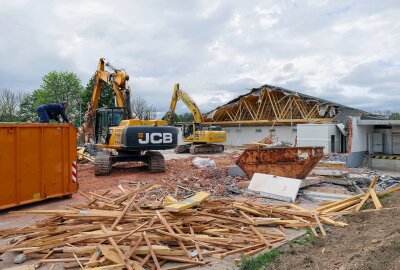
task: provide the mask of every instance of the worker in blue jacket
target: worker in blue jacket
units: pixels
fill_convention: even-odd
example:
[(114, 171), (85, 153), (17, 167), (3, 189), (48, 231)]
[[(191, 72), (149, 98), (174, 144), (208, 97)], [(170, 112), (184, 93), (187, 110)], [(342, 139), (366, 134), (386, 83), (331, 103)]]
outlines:
[(60, 122), (59, 116), (61, 115), (62, 118), (65, 123), (68, 123), (69, 121), (66, 115), (66, 109), (68, 108), (69, 104), (66, 102), (59, 102), (61, 103), (56, 103), (44, 104), (36, 108), (36, 112), (37, 112), (40, 118), (39, 123), (48, 123), (52, 119), (58, 122)]

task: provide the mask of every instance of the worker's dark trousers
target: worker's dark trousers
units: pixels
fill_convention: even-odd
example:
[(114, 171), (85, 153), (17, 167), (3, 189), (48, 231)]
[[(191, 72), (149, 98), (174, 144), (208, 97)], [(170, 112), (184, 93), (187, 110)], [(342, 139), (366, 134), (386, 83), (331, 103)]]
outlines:
[(37, 112), (40, 118), (41, 119), (37, 122), (40, 123), (49, 123), (50, 119), (49, 120), (49, 116), (47, 112), (43, 106), (40, 106), (36, 108), (36, 112)]

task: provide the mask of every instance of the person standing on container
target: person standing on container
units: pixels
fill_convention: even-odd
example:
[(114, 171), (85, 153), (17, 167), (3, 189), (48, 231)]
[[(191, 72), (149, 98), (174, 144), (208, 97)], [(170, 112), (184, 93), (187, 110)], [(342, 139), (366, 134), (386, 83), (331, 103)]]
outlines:
[(69, 121), (66, 115), (66, 109), (68, 108), (69, 104), (66, 102), (62, 102), (58, 103), (54, 103), (44, 104), (36, 108), (36, 111), (41, 119), (37, 122), (40, 123), (48, 123), (52, 119), (58, 122), (60, 122), (59, 116), (61, 115), (62, 118), (65, 123), (69, 123)]

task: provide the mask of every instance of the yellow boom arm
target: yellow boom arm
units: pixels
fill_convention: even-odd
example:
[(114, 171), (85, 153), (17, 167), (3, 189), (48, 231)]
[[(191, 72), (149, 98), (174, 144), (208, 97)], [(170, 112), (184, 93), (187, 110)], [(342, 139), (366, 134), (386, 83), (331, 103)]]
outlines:
[(176, 105), (179, 99), (183, 101), (184, 104), (188, 107), (192, 114), (194, 118), (194, 123), (199, 124), (203, 123), (202, 122), (202, 115), (200, 110), (196, 104), (186, 92), (179, 89), (179, 83), (175, 84), (173, 93), (170, 105), (170, 109), (168, 113), (167, 114), (167, 121), (169, 124), (173, 123), (173, 119), (175, 114)]
[[(96, 110), (98, 107), (99, 100), (101, 88), (104, 83), (109, 83), (112, 87), (115, 94), (116, 102), (117, 107), (123, 108), (124, 112), (124, 119), (129, 119), (133, 118), (132, 113), (130, 101), (130, 89), (128, 85), (129, 75), (123, 70), (119, 70), (113, 67), (110, 63), (106, 62), (104, 58), (100, 58), (95, 76), (95, 80), (94, 87), (91, 100), (86, 113), (85, 114), (85, 118), (84, 131), (90, 138), (94, 133), (94, 125)], [(114, 72), (109, 72), (104, 69), (107, 67)]]

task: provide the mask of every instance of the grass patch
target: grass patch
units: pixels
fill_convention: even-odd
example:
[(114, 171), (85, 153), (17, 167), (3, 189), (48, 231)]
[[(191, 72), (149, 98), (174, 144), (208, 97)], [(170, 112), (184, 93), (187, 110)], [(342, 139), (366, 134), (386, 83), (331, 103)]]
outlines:
[[(363, 210), (371, 208), (375, 208), (372, 200), (370, 196), (368, 200), (362, 207), (361, 210)], [(379, 201), (381, 202), (385, 202), (394, 194), (392, 193), (388, 193), (390, 194), (381, 195), (383, 196), (378, 196)]]
[[(314, 244), (313, 243), (315, 242), (316, 238), (312, 232), (311, 229), (307, 228), (307, 234), (292, 241), (292, 243), (298, 244), (300, 245), (304, 245), (308, 243)], [(316, 228), (317, 232), (319, 231), (319, 228)]]
[[(242, 256), (241, 261), (240, 270), (259, 270), (263, 269), (270, 263), (278, 257), (283, 252), (281, 248), (277, 248), (269, 252), (262, 253), (258, 255), (253, 257), (247, 256)], [(316, 238), (312, 232), (311, 229), (307, 228), (307, 234), (296, 239), (290, 242), (289, 243), (290, 249), (294, 251), (294, 244), (303, 245), (310, 243), (310, 244), (314, 244)], [(317, 232), (319, 231), (319, 228), (316, 228)]]
[(240, 269), (243, 270), (258, 270), (262, 269), (275, 259), (282, 253), (281, 249), (277, 248), (269, 252), (266, 252), (258, 255), (254, 257), (244, 256), (241, 257), (241, 262)]
[(391, 193), (383, 195), (382, 196), (378, 196), (379, 200), (382, 201), (387, 201), (393, 194), (394, 193), (389, 194)]

